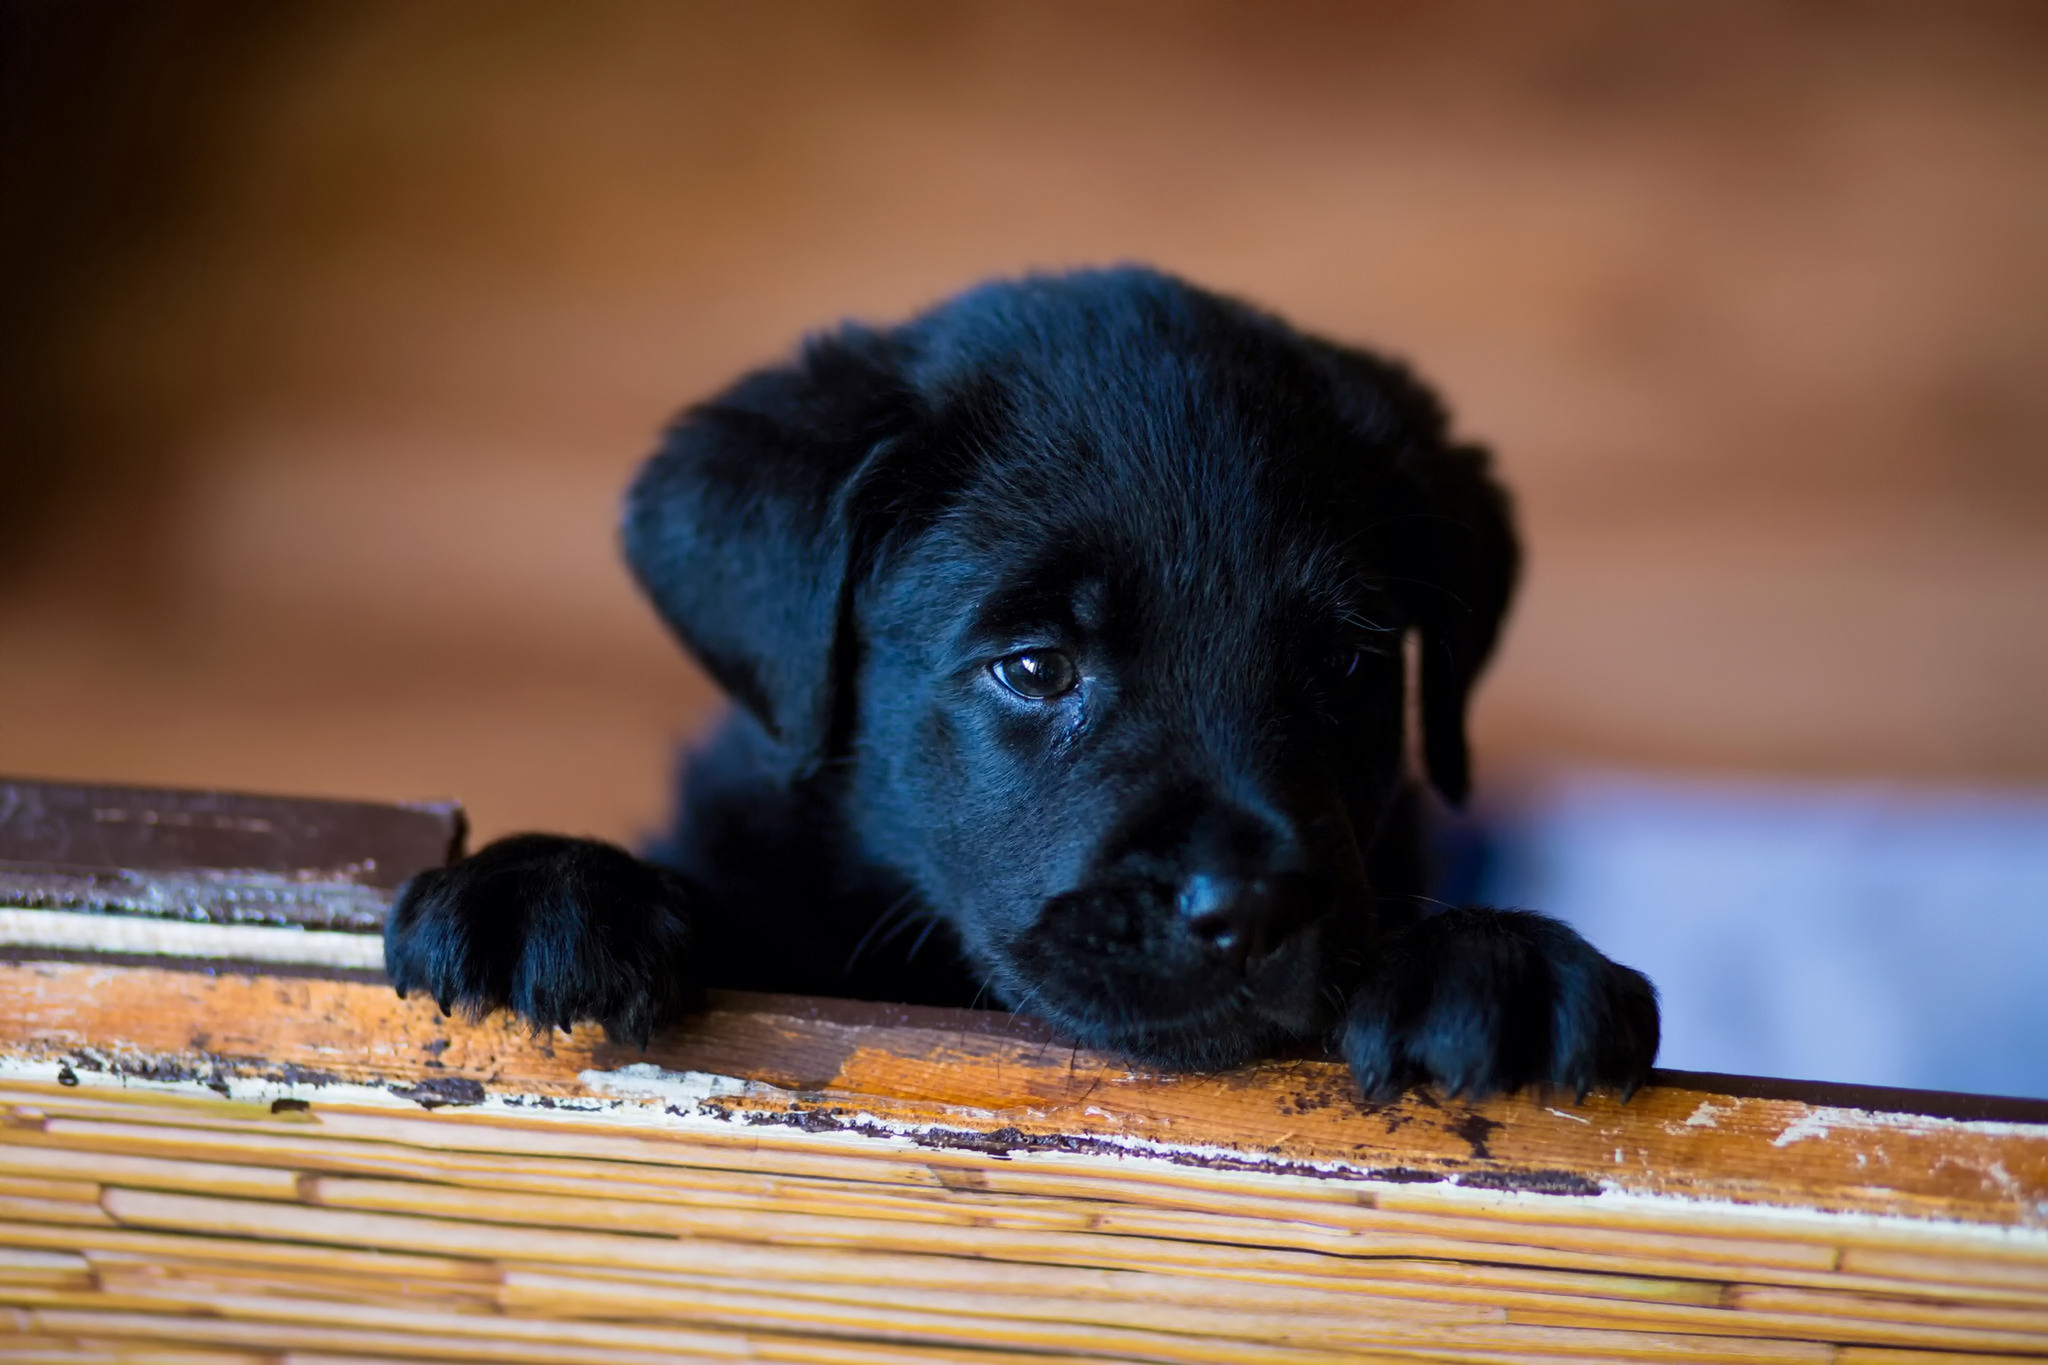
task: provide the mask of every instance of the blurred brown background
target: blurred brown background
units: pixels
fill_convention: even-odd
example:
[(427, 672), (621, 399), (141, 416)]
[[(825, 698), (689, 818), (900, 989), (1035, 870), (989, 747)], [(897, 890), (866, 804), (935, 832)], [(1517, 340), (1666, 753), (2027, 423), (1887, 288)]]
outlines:
[(814, 327), (848, 315), (888, 319), (992, 272), (1138, 258), (1249, 297), (1308, 325), (1410, 357), (1450, 395), (1465, 430), (1494, 444), (1521, 499), (1533, 570), (1478, 721), (1485, 783), (1566, 763), (2004, 783), (2048, 776), (2048, 11), (2037, 4), (1464, 3), (107, 4), (8, 1), (0, 64), (0, 772), (385, 797), (460, 796), (485, 836), (524, 826), (631, 837), (661, 816), (672, 743), (701, 731), (717, 701), (636, 600), (611, 547), (615, 496), (666, 416)]

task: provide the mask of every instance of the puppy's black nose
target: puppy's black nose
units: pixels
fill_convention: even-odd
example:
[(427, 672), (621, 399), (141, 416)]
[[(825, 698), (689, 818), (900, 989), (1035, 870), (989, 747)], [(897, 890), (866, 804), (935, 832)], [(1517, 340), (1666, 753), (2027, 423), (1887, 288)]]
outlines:
[(1239, 969), (1271, 948), (1277, 903), (1272, 886), (1265, 880), (1198, 874), (1189, 877), (1179, 893), (1178, 906), (1185, 927), (1208, 951)]

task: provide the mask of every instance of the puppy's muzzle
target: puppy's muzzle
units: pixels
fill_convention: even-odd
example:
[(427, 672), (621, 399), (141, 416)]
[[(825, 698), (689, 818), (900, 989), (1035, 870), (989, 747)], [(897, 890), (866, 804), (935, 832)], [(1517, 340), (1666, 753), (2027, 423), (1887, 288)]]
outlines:
[(1301, 983), (1296, 959), (1307, 928), (1326, 914), (1332, 900), (1303, 876), (1235, 877), (1203, 872), (1187, 876), (1179, 884), (1150, 882), (1097, 885), (1054, 897), (1008, 946), (1009, 957), (1042, 1003), (1087, 1014), (1105, 1011), (1162, 1024), (1207, 1015), (1231, 1000), (1242, 1004), (1247, 996), (1290, 998)]

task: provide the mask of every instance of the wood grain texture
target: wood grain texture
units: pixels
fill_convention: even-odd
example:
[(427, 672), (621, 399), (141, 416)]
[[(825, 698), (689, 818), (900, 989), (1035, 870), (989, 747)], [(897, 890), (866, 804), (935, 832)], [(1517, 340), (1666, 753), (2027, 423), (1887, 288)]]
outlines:
[(1068, 1046), (1033, 1020), (754, 995), (724, 997), (641, 1055), (585, 1029), (539, 1037), (504, 1019), (469, 1022), (363, 982), (44, 962), (0, 963), (0, 1359), (461, 1360), (1113, 1361), (1606, 1360), (1913, 1362), (2048, 1357), (2048, 1116), (2017, 1102), (1887, 1097), (1670, 1075), (1629, 1101), (1528, 1096), (1474, 1103), (1417, 1093), (1393, 1105), (1361, 1104), (1337, 1063), (1302, 1058), (1204, 1077), (1153, 1074)]

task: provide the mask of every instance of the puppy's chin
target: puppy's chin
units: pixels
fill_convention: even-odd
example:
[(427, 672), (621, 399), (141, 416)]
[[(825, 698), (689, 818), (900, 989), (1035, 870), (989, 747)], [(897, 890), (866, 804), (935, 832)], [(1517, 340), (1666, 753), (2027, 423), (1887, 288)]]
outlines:
[(1118, 1053), (1140, 1064), (1178, 1070), (1218, 1069), (1244, 1064), (1325, 1032), (1331, 1023), (1321, 967), (1323, 923), (1306, 924), (1265, 955), (1241, 969), (1221, 962), (1189, 939), (1172, 918), (1148, 913), (1141, 897), (1098, 892), (1066, 895), (1049, 904), (1030, 927), (998, 948), (992, 983), (1012, 1008), (1050, 1020), (1091, 1049)]

